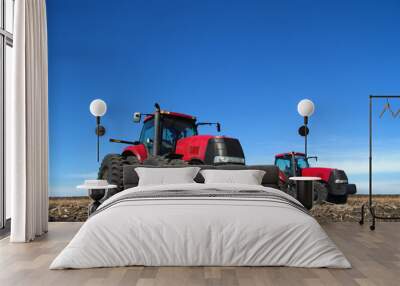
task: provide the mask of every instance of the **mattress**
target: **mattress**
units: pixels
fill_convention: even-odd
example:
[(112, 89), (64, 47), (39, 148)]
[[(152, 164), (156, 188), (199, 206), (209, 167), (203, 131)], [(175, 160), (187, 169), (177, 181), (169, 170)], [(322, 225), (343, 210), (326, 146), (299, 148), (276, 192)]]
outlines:
[(194, 184), (183, 184), (135, 187), (121, 192), (106, 200), (99, 208), (84, 224), (72, 240), (50, 265), (50, 269), (110, 267), (141, 265), (148, 266), (276, 266), (311, 267), (350, 268), (350, 263), (317, 222), (297, 200), (278, 190), (262, 186), (230, 184)]

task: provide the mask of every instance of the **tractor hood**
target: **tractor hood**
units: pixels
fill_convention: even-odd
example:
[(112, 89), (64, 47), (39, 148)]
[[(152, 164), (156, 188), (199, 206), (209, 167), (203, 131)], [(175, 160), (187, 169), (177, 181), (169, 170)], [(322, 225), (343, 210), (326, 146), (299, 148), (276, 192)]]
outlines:
[(337, 169), (332, 168), (320, 167), (311, 167), (309, 168), (303, 168), (302, 171), (302, 176), (307, 176), (320, 177), (322, 180), (327, 182), (329, 179), (333, 171)]
[(194, 161), (212, 165), (225, 164), (238, 164), (245, 165), (245, 157), (240, 143), (238, 139), (223, 136), (203, 135), (197, 135), (179, 139), (177, 142), (176, 149), (176, 153), (183, 155), (183, 160), (188, 161)]
[(348, 184), (348, 178), (346, 174), (343, 170), (330, 168), (320, 168), (316, 167), (314, 168), (308, 168), (302, 169), (302, 176), (316, 176), (321, 178), (323, 182), (324, 182), (330, 186), (329, 191), (330, 195), (341, 196), (355, 194), (357, 191), (356, 184)]

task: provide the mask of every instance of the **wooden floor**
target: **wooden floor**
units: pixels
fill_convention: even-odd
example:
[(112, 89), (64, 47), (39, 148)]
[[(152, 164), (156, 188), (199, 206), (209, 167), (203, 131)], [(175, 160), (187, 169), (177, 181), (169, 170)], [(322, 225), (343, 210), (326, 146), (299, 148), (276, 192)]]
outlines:
[(35, 285), (66, 285), (70, 286), (79, 285), (165, 285), (169, 286), (188, 285), (254, 285), (258, 286), (267, 285), (400, 285), (400, 223), (379, 223), (375, 232), (371, 232), (367, 226), (360, 226), (354, 223), (340, 223), (328, 224), (323, 226), (330, 236), (344, 253), (353, 265), (353, 269), (346, 270), (332, 269), (310, 269), (279, 267), (137, 267), (109, 268), (82, 270), (48, 270), (49, 264), (73, 236), (80, 227), (82, 223), (50, 223), (50, 229), (48, 234), (35, 242), (27, 244), (10, 244), (7, 238), (0, 241), (0, 286)]

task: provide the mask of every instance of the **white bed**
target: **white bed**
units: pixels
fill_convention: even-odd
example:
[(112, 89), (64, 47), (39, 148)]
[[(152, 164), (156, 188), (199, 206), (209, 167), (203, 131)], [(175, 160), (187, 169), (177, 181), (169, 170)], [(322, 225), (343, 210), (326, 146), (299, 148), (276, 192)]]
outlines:
[[(350, 263), (327, 235), (315, 219), (304, 210), (295, 199), (278, 190), (261, 186), (232, 184), (201, 184), (194, 183), (157, 186), (145, 186), (128, 189), (115, 195), (103, 203), (95, 214), (87, 220), (73, 239), (51, 264), (49, 269), (107, 267), (135, 265), (158, 266), (276, 266), (350, 268)], [(177, 190), (176, 195), (155, 197), (154, 194)], [(252, 195), (252, 191), (264, 192), (258, 197)], [(216, 192), (227, 193), (226, 197), (215, 195)], [(190, 196), (194, 191), (204, 195)], [(153, 196), (146, 197), (146, 193)]]

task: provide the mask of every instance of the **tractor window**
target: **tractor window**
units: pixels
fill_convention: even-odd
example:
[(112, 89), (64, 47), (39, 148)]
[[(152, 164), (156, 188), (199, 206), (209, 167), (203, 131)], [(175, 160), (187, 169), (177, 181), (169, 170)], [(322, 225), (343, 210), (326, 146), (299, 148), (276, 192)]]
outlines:
[(192, 136), (197, 135), (197, 132), (193, 121), (185, 120), (174, 118), (166, 117), (162, 119), (162, 135), (161, 150), (161, 154), (166, 154), (164, 153), (172, 152), (175, 148), (176, 143), (179, 139)]
[(153, 147), (154, 131), (154, 120), (150, 120), (146, 122), (145, 122), (142, 129), (139, 141), (144, 144), (147, 148), (149, 153), (151, 154), (152, 152)]
[(303, 157), (296, 157), (297, 167), (297, 169), (309, 168), (309, 165), (307, 160)]
[(172, 129), (164, 128), (163, 127), (162, 136), (161, 148), (160, 152), (161, 154), (165, 154), (172, 151), (174, 149), (175, 143), (176, 140), (175, 135), (171, 130)]
[[(162, 136), (161, 140), (160, 153), (161, 155), (172, 152), (174, 151), (176, 143), (179, 139), (192, 136), (197, 135), (197, 130), (194, 121), (174, 118), (175, 117), (165, 117), (161, 119)], [(142, 129), (139, 141), (145, 145), (151, 154), (153, 148), (154, 132), (154, 120), (152, 119), (145, 122)]]
[(292, 176), (291, 164), (291, 160), (289, 159), (277, 158), (275, 164), (283, 173), (289, 177)]
[(169, 118), (167, 117), (162, 119), (162, 128), (167, 131), (166, 135), (167, 134), (176, 140), (183, 138), (192, 136), (197, 135), (197, 133), (194, 122), (190, 120), (185, 120), (173, 118)]

